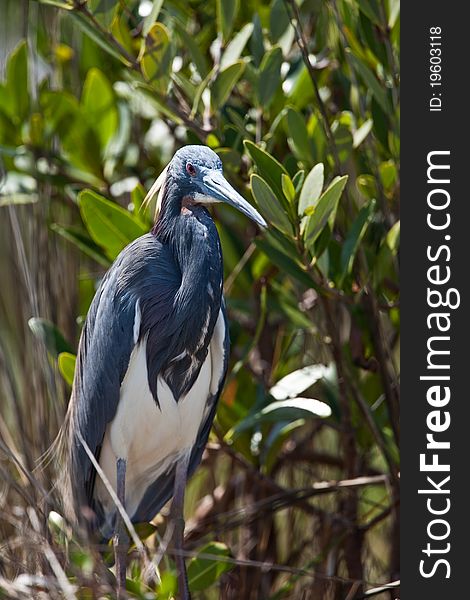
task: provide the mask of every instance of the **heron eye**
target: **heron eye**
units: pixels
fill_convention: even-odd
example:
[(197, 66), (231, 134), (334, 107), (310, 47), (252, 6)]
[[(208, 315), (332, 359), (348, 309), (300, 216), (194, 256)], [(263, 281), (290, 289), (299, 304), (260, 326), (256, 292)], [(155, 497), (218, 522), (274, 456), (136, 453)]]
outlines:
[(196, 169), (191, 163), (187, 163), (186, 166), (186, 170), (188, 174), (192, 177), (194, 177), (196, 174)]

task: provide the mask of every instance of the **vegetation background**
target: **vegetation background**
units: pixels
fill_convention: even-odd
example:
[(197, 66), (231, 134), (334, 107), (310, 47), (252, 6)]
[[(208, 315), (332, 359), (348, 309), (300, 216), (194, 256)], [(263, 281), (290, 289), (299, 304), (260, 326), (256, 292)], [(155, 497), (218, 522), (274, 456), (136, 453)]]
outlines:
[[(121, 249), (151, 226), (151, 213), (139, 209), (146, 191), (180, 145), (205, 142), (221, 156), (227, 176), (240, 192), (255, 203), (271, 227), (262, 235), (242, 216), (220, 206), (214, 209), (223, 247), (232, 350), (229, 376), (203, 463), (191, 481), (186, 504), (186, 542), (191, 586), (196, 599), (321, 599), (398, 598), (398, 590), (380, 592), (376, 587), (399, 579), (399, 301), (397, 252), (399, 244), (399, 1), (391, 0), (0, 0), (0, 598), (112, 598), (107, 566), (96, 550), (69, 536), (66, 525), (43, 503), (54, 476), (54, 464), (39, 470), (36, 463), (55, 438), (66, 410), (80, 329), (99, 279)], [(135, 551), (129, 574), (129, 596), (137, 598), (172, 598), (175, 586), (171, 551), (160, 563), (162, 584), (150, 588), (142, 578), (142, 559)], [(165, 510), (152, 527), (139, 530), (152, 557), (165, 527)]]

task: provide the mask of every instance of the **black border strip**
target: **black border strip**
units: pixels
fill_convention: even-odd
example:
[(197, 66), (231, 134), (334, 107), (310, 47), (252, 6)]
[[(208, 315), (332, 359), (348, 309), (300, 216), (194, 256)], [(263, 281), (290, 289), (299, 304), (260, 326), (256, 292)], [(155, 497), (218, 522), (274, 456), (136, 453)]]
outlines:
[[(470, 369), (468, 297), (469, 293), (470, 153), (467, 91), (469, 87), (468, 66), (470, 32), (469, 3), (427, 1), (423, 2), (403, 2), (401, 20), (401, 71), (402, 109), (401, 134), (402, 244), (401, 249), (402, 301), (402, 494), (401, 511), (402, 533), (401, 557), (403, 598), (410, 600), (458, 599), (470, 597), (467, 581), (469, 572), (467, 542), (469, 531), (470, 483), (468, 461), (470, 453), (469, 381)], [(445, 296), (450, 287), (459, 291), (460, 307), (453, 309), (441, 306), (434, 309), (428, 305), (428, 288), (438, 290)], [(441, 41), (441, 50), (442, 86), (430, 87), (431, 43)], [(450, 449), (426, 450), (427, 434), (447, 423), (449, 417), (451, 424), (440, 433), (434, 433), (434, 439), (450, 443)], [(427, 465), (434, 460), (450, 467), (449, 471), (420, 471), (420, 455), (424, 452)], [(429, 315), (436, 312), (449, 315), (449, 332), (439, 332), (436, 317), (427, 322)], [(428, 195), (433, 189), (446, 191), (432, 193), (430, 202), (444, 203), (449, 194), (449, 206), (440, 211), (428, 207)], [(434, 169), (427, 178), (428, 160), (450, 165), (450, 171)], [(434, 229), (427, 223), (428, 214), (433, 224), (445, 223), (447, 212), (451, 220), (448, 227), (442, 230)], [(442, 99), (441, 110), (429, 110), (432, 97)], [(429, 355), (428, 341), (433, 349), (449, 350), (451, 354)], [(429, 277), (442, 279), (451, 271), (448, 283), (430, 284)], [(433, 26), (441, 29), (440, 39), (431, 40)], [(445, 386), (449, 386), (450, 400), (444, 403)], [(449, 151), (448, 155), (428, 155), (434, 151)], [(435, 375), (450, 379), (419, 379)], [(449, 299), (455, 304), (458, 297), (456, 291)], [(444, 328), (447, 317), (442, 317), (439, 323)], [(440, 368), (429, 368), (428, 359)], [(449, 339), (429, 340), (440, 335)], [(435, 264), (439, 267), (429, 273), (428, 269)], [(433, 295), (431, 301), (438, 303), (438, 295)], [(418, 494), (419, 489), (435, 491)], [(439, 103), (435, 98), (432, 102), (437, 109)], [(438, 386), (434, 392), (427, 392), (433, 386)], [(440, 515), (430, 513), (446, 510)]]

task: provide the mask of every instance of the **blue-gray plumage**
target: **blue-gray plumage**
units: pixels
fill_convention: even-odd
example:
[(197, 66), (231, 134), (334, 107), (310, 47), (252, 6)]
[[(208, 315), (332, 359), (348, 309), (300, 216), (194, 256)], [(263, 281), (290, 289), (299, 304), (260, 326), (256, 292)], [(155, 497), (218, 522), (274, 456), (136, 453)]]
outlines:
[[(84, 506), (92, 508), (95, 518), (94, 525), (104, 537), (111, 537), (119, 519), (114, 503), (93, 466), (81, 441), (85, 441), (134, 522), (150, 521), (171, 497), (181, 512), (185, 481), (199, 463), (208, 437), (227, 370), (229, 347), (228, 331), (223, 296), (223, 265), (219, 238), (213, 220), (204, 205), (216, 202), (225, 202), (237, 208), (261, 226), (267, 226), (261, 216), (224, 180), (220, 158), (205, 146), (186, 146), (178, 151), (150, 193), (154, 194), (159, 186), (159, 215), (151, 232), (134, 241), (122, 251), (103, 279), (90, 308), (80, 341), (75, 378), (67, 420), (68, 459), (67, 463), (68, 495), (78, 512)], [(190, 597), (184, 572), (179, 579), (182, 598)], [(125, 570), (121, 566), (119, 580), (124, 584)], [(184, 562), (181, 557), (178, 567), (184, 571)]]

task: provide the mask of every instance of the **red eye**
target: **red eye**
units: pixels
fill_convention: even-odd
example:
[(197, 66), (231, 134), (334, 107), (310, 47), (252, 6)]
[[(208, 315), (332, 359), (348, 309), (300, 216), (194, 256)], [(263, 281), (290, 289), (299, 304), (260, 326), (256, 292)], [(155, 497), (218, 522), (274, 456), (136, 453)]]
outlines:
[(186, 166), (186, 170), (188, 174), (192, 177), (194, 177), (196, 174), (196, 169), (191, 163), (187, 163)]

